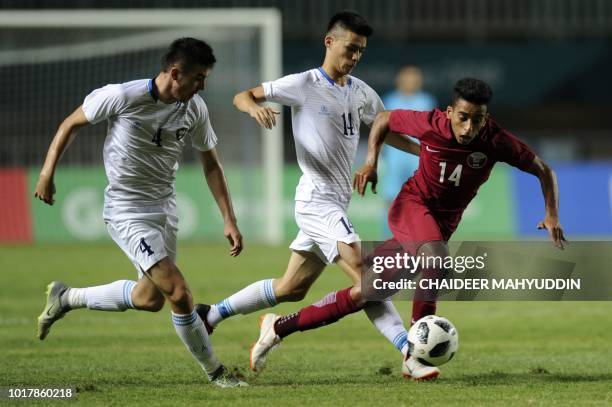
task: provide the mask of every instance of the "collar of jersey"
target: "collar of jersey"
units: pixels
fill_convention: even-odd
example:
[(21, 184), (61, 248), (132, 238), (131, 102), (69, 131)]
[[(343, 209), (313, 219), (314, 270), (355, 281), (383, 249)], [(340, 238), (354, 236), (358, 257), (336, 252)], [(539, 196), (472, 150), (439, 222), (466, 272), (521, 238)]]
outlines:
[[(331, 85), (333, 86), (337, 85), (335, 83), (330, 76), (326, 73), (322, 67), (318, 67), (318, 69), (320, 72)], [(347, 81), (347, 85), (350, 87), (352, 83), (352, 81), (350, 77), (348, 77)]]
[(147, 86), (149, 93), (156, 103), (159, 99), (159, 94), (158, 89), (155, 83), (155, 78), (149, 80)]

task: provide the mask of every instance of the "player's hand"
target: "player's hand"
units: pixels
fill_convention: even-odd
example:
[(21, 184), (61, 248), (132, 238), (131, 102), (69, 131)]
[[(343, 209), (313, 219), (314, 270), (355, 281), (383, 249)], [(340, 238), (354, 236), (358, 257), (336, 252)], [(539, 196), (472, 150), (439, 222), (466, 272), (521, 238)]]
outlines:
[(53, 197), (56, 191), (54, 183), (53, 178), (48, 176), (40, 175), (36, 185), (35, 190), (34, 197), (37, 198), (50, 205), (53, 205), (55, 201)]
[(557, 217), (550, 217), (546, 216), (545, 219), (538, 224), (538, 229), (546, 229), (549, 233), (551, 239), (556, 247), (562, 250), (564, 249), (564, 243), (568, 243), (565, 238), (563, 230)]
[(353, 180), (353, 189), (356, 189), (360, 195), (364, 197), (367, 186), (367, 182), (371, 182), (372, 186), (371, 187), (372, 192), (375, 194), (377, 193), (376, 189), (377, 183), (377, 172), (375, 168), (369, 165), (365, 165), (356, 171)]
[(270, 129), (276, 125), (276, 115), (280, 114), (280, 112), (276, 111), (269, 107), (265, 106), (256, 106), (251, 110), (250, 115), (253, 118), (263, 127)]
[(237, 226), (234, 222), (226, 222), (224, 229), (224, 234), (228, 240), (231, 246), (230, 251), (230, 256), (234, 257), (238, 256), (241, 252), (243, 248), (242, 238), (243, 238)]

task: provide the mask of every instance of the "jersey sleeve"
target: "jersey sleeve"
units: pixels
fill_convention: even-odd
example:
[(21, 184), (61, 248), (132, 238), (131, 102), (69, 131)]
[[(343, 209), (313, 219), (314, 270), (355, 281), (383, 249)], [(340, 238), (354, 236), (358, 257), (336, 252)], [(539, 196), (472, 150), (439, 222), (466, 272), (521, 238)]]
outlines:
[(394, 132), (408, 135), (419, 139), (427, 132), (432, 130), (432, 125), (433, 111), (429, 111), (423, 112), (411, 110), (393, 110), (390, 115), (389, 122), (389, 129)]
[(534, 151), (528, 146), (511, 133), (505, 130), (500, 130), (494, 138), (493, 143), (497, 158), (498, 161), (505, 162), (523, 171), (528, 170), (531, 166), (536, 155)]
[(288, 106), (300, 105), (304, 103), (305, 94), (304, 89), (307, 79), (307, 74), (305, 73), (288, 75), (276, 80), (262, 83), (266, 100), (270, 102), (277, 103)]
[(120, 113), (126, 105), (126, 95), (121, 85), (119, 84), (110, 84), (93, 91), (88, 95), (86, 97), (83, 103), (82, 108), (86, 118), (90, 123), (95, 124)]
[(379, 96), (372, 88), (366, 87), (365, 94), (366, 92), (366, 99), (367, 101), (364, 107), (364, 111), (361, 119), (366, 125), (370, 126), (375, 119), (377, 114), (385, 110), (384, 104)]
[(190, 132), (192, 143), (192, 147), (200, 151), (208, 151), (214, 148), (217, 143), (217, 137), (212, 127), (207, 107), (204, 101), (200, 97), (196, 101), (196, 115), (193, 126), (190, 130)]

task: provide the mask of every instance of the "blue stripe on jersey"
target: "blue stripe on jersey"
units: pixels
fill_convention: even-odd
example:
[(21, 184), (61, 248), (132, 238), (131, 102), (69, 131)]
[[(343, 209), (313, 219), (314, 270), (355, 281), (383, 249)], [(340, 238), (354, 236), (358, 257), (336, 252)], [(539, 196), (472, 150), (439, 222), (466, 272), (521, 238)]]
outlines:
[[(322, 67), (317, 68), (320, 72), (328, 81), (332, 86), (335, 86), (335, 83), (331, 78), (324, 70)], [(349, 76), (347, 79), (347, 83), (350, 88), (352, 84), (352, 80)]]
[(151, 96), (155, 102), (157, 102), (159, 98), (159, 94), (158, 89), (155, 83), (155, 78), (151, 79), (150, 79), (147, 85), (148, 90)]
[(333, 87), (335, 84), (333, 80), (331, 78), (324, 70), (322, 67), (319, 67), (318, 69), (321, 73), (328, 81)]

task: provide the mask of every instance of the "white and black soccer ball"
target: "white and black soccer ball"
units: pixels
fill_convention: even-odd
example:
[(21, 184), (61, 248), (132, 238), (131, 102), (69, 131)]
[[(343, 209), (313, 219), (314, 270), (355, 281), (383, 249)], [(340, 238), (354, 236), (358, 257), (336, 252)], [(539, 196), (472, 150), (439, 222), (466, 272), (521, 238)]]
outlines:
[(422, 318), (415, 322), (409, 331), (408, 336), (409, 354), (421, 363), (428, 366), (439, 366), (445, 364), (453, 358), (458, 349), (458, 333), (455, 327), (448, 319), (434, 315), (430, 315)]

